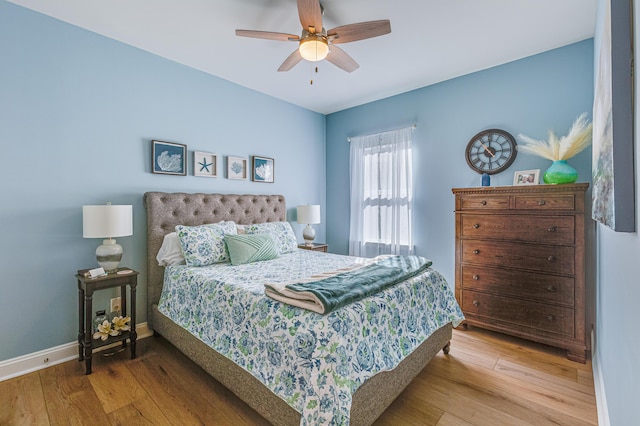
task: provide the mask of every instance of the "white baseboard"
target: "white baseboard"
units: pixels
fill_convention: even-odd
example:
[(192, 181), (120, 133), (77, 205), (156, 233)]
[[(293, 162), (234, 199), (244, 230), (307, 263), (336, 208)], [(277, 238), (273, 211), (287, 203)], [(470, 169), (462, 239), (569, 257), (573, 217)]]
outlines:
[(596, 399), (598, 419), (598, 426), (610, 426), (609, 416), (606, 395), (603, 374), (597, 353), (597, 347), (593, 345), (594, 341), (594, 334), (592, 331), (592, 365), (594, 380), (594, 386)]
[[(69, 343), (0, 362), (0, 382), (6, 380), (68, 361), (78, 359), (78, 341)], [(141, 339), (151, 336), (153, 332), (148, 327), (146, 322), (136, 325), (137, 339)], [(98, 350), (104, 350), (114, 345), (100, 347)]]

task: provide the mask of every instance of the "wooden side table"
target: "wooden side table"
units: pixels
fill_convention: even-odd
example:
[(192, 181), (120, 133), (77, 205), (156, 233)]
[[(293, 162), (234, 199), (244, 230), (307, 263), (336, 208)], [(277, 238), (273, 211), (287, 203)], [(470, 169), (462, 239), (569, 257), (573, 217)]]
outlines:
[(313, 244), (309, 246), (310, 245), (302, 244), (298, 245), (298, 248), (308, 250), (323, 252), (327, 252), (328, 250), (328, 244), (314, 243)]
[[(79, 353), (79, 361), (85, 360), (86, 370), (85, 374), (91, 374), (92, 351), (96, 348), (122, 341), (122, 346), (126, 347), (126, 340), (130, 339), (131, 360), (136, 357), (135, 349), (137, 335), (136, 330), (136, 289), (138, 272), (128, 268), (118, 268), (118, 270), (105, 276), (94, 278), (85, 277), (83, 273), (88, 270), (79, 270), (76, 275), (78, 287), (78, 303), (79, 331), (78, 335)], [(121, 287), (122, 316), (127, 316), (127, 302), (126, 289), (127, 285), (129, 287), (131, 312), (130, 331), (124, 331), (119, 335), (110, 337), (105, 341), (93, 339), (93, 313), (92, 298), (95, 291), (111, 288)]]

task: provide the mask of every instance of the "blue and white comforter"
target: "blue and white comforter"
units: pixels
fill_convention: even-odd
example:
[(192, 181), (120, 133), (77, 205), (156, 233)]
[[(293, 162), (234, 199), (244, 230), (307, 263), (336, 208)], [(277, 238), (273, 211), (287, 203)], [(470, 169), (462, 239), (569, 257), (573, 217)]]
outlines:
[(208, 345), (227, 357), (252, 374), (302, 415), (301, 425), (348, 424), (352, 395), (365, 380), (379, 372), (392, 369), (435, 331), (451, 321), (456, 327), (464, 317), (443, 276), (433, 269), (381, 292), (346, 306), (327, 315), (322, 315), (270, 299), (264, 293), (264, 283), (290, 281), (326, 271), (332, 271), (353, 264), (356, 258), (304, 250), (298, 250), (273, 260), (242, 265), (219, 264), (206, 267), (170, 266), (166, 268), (164, 287), (159, 306), (160, 311)]

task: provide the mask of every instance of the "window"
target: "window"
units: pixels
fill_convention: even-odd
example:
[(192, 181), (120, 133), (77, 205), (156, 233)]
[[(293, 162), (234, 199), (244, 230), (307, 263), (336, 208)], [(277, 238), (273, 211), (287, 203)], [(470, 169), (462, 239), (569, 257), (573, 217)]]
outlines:
[(412, 230), (412, 156), (411, 143), (413, 127), (374, 135), (352, 138), (350, 151), (351, 179), (351, 198), (349, 255), (371, 257), (381, 254), (409, 254), (413, 253)]

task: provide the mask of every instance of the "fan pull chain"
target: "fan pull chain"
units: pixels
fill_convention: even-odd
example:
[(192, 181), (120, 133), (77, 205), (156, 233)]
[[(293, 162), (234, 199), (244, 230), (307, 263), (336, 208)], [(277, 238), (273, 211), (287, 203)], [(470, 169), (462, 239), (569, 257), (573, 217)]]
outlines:
[[(318, 66), (315, 66), (315, 72), (317, 75), (318, 71)], [(310, 85), (313, 85), (313, 78), (311, 78), (310, 83)]]

